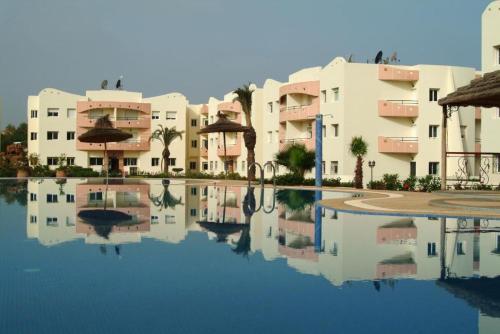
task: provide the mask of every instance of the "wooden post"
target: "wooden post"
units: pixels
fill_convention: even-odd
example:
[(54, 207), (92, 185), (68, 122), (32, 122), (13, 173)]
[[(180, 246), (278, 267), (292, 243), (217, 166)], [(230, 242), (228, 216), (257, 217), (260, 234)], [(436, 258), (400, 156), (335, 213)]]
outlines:
[(442, 115), (441, 138), (441, 172), (440, 170), (441, 178), (441, 190), (445, 191), (447, 188), (447, 181), (446, 183), (447, 175), (447, 120), (448, 116), (447, 111), (447, 105), (442, 105)]

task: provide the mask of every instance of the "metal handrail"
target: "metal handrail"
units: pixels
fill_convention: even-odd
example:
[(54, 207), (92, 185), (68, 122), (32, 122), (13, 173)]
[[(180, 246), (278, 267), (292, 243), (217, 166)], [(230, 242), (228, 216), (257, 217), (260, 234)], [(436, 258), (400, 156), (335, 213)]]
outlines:
[(418, 137), (384, 137), (384, 139), (389, 139), (394, 141), (407, 142), (418, 142)]
[[(260, 178), (260, 183), (263, 188), (264, 184), (264, 171), (262, 167), (263, 166), (258, 163), (259, 162), (255, 162), (251, 164), (247, 167), (247, 175), (251, 168), (255, 166), (257, 167), (258, 166), (260, 170), (261, 180)], [(249, 178), (248, 179), (248, 187), (252, 186), (251, 185), (251, 182)]]
[(419, 105), (418, 100), (385, 100), (385, 101), (399, 104), (406, 105)]
[(312, 106), (312, 103), (307, 105), (290, 106), (280, 106), (280, 112), (283, 111), (291, 110), (300, 109), (307, 107)]
[(276, 174), (276, 168), (272, 161), (268, 161), (262, 166), (263, 170), (264, 170), (267, 165), (270, 165), (272, 167), (273, 175), (272, 182), (273, 180), (273, 187), (276, 187), (276, 178), (275, 180)]

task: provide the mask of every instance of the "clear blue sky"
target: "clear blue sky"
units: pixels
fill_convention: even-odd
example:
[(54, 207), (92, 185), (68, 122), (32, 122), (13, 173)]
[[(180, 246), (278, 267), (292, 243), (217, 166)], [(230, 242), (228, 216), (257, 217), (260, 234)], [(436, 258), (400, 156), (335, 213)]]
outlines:
[(26, 98), (46, 87), (53, 87), (83, 95), (85, 90), (98, 88), (103, 78), (113, 83), (123, 73), (125, 90), (143, 91), (145, 97), (177, 91), (186, 95), (192, 104), (206, 102), (209, 96), (219, 97), (242, 84), (251, 81), (261, 85), (267, 77), (285, 81), (289, 73), (304, 67), (325, 65), (336, 56), (346, 56), (353, 53), (357, 62), (372, 58), (380, 48), (388, 54), (397, 49), (403, 64), (448, 64), (480, 68), (480, 21), (482, 12), (490, 0), (307, 0), (257, 0), (249, 1), (226, 0), (0, 0), (0, 95), (3, 99), (4, 123), (24, 121), (26, 117)]

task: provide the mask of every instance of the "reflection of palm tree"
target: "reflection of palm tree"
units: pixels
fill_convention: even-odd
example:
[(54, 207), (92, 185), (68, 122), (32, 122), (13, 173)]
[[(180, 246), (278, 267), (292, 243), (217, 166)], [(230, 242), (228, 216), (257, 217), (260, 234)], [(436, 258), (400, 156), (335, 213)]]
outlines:
[(308, 207), (311, 207), (315, 201), (314, 192), (305, 190), (288, 189), (279, 190), (276, 194), (276, 198), (279, 204), (281, 204), (291, 211), (302, 211)]
[(232, 249), (233, 252), (237, 254), (242, 256), (247, 257), (251, 249), (250, 225), (245, 225), (241, 233), (241, 235), (237, 243), (236, 242), (236, 247)]
[(150, 200), (153, 204), (154, 206), (159, 207), (159, 210), (171, 208), (175, 208), (175, 206), (179, 205), (183, 205), (182, 201), (182, 197), (178, 199), (173, 196), (168, 189), (168, 185), (164, 185), (164, 186), (163, 190), (161, 194), (157, 196), (153, 196), (150, 194), (148, 195)]

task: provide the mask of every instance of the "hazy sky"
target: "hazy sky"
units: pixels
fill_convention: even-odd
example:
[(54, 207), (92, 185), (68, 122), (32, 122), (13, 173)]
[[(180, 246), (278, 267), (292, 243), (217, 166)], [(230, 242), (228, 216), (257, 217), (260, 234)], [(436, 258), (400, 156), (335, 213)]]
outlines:
[(192, 104), (206, 102), (209, 96), (220, 97), (241, 84), (251, 81), (261, 85), (267, 77), (285, 82), (289, 73), (304, 67), (325, 65), (336, 56), (355, 55), (355, 60), (362, 61), (373, 57), (380, 48), (389, 54), (396, 49), (403, 64), (448, 64), (480, 68), (480, 21), (482, 12), (490, 0), (257, 0), (250, 1), (223, 0), (0, 0), (0, 95), (3, 99), (4, 123), (24, 121), (26, 117), (26, 98), (48, 86), (83, 95), (86, 89), (97, 89), (104, 78), (113, 84), (120, 75), (124, 74), (124, 89), (143, 92), (146, 97), (176, 91), (185, 94)]

